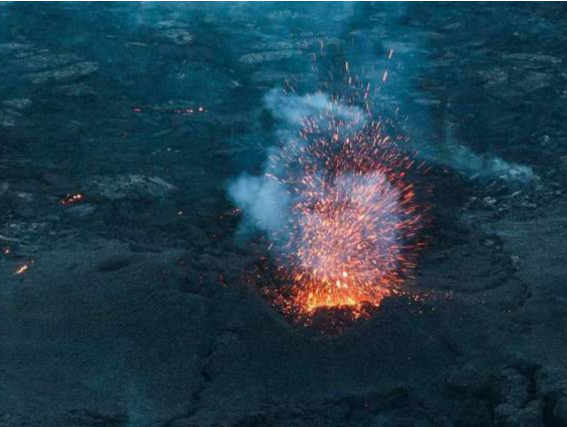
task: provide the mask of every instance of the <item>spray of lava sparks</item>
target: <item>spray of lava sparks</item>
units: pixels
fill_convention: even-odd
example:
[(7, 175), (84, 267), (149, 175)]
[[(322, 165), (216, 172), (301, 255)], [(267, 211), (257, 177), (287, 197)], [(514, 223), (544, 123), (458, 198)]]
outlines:
[(413, 170), (423, 169), (400, 147), (404, 141), (389, 138), (369, 107), (344, 107), (344, 101), (329, 99), (328, 104), (316, 114), (300, 118), (299, 135), (284, 143), (281, 149), (271, 160), (278, 165), (277, 172), (267, 174), (267, 178), (284, 187), (292, 202), (288, 219), (275, 240), (282, 242), (278, 251), (280, 273), (286, 282), (292, 284), (285, 296), (279, 295), (277, 300), (286, 312), (308, 317), (321, 308), (349, 308), (355, 318), (365, 314), (365, 307), (378, 307), (385, 296), (397, 293), (415, 266), (415, 256), (422, 243), (416, 238), (423, 222), (422, 214), (416, 203), (414, 186), (407, 179)]

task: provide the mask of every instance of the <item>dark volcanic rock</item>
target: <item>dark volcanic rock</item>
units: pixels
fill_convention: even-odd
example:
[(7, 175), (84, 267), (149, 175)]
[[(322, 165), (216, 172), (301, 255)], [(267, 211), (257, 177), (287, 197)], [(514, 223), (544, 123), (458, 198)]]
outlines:
[(165, 196), (176, 188), (159, 177), (149, 177), (141, 175), (129, 175), (127, 176), (106, 176), (93, 178), (91, 182), (87, 187), (87, 190), (94, 195), (112, 200), (134, 199), (143, 198), (159, 198)]
[(58, 81), (74, 79), (87, 76), (97, 71), (99, 67), (97, 63), (93, 62), (78, 62), (59, 69), (46, 71), (35, 73), (30, 73), (25, 77), (34, 84), (41, 84), (57, 82)]
[[(560, 3), (456, 3), (446, 7), (431, 3), (189, 3), (44, 3), (6, 2), (0, 8), (0, 402), (0, 427), (238, 427), (497, 427), (567, 427), (567, 254), (566, 233), (567, 134), (565, 6)], [(259, 176), (269, 156), (291, 135), (279, 129), (277, 114), (266, 108), (266, 95), (281, 90), (300, 96), (321, 91), (372, 105), (385, 132), (429, 171), (411, 177), (428, 222), (415, 276), (366, 318), (353, 319), (348, 308), (320, 309), (307, 325), (283, 312), (264, 292), (289, 286), (278, 274), (275, 251), (260, 230), (243, 230), (243, 213), (227, 194), (228, 183), (245, 173)], [(372, 86), (366, 98), (357, 98), (356, 85)]]

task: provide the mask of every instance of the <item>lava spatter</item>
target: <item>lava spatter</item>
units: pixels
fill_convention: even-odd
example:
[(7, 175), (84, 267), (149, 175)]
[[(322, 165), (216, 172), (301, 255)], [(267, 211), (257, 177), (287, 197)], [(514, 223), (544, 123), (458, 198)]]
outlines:
[(414, 185), (408, 179), (408, 172), (421, 167), (399, 146), (402, 142), (388, 137), (370, 109), (348, 108), (359, 113), (346, 118), (337, 101), (331, 101), (317, 114), (299, 119), (300, 126), (298, 135), (283, 144), (282, 148), (271, 160), (278, 166), (265, 177), (284, 187), (291, 201), (286, 222), (272, 237), (276, 242), (275, 256), (285, 291), (277, 290), (275, 300), (286, 312), (304, 319), (325, 308), (347, 308), (356, 319), (366, 313), (365, 307), (378, 307), (384, 297), (397, 292), (414, 269), (416, 254), (423, 245), (418, 236), (423, 223), (423, 211), (417, 203)]

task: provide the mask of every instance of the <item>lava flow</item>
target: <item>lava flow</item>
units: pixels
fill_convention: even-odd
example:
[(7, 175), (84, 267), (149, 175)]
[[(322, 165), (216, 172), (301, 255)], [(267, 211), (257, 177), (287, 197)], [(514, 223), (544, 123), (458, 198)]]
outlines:
[(373, 115), (370, 108), (346, 107), (335, 100), (329, 100), (328, 105), (314, 115), (300, 119), (299, 137), (287, 141), (271, 161), (278, 166), (275, 173), (267, 173), (267, 178), (285, 187), (291, 201), (287, 222), (275, 240), (281, 242), (277, 256), (283, 281), (290, 284), (285, 293), (279, 292), (276, 300), (286, 312), (306, 318), (323, 308), (348, 308), (355, 319), (367, 312), (364, 307), (378, 307), (385, 296), (398, 292), (415, 267), (416, 254), (423, 245), (417, 237), (423, 222), (422, 211), (417, 205), (414, 185), (408, 181), (409, 172), (422, 168), (402, 149), (403, 140), (394, 140), (385, 135), (383, 128)]

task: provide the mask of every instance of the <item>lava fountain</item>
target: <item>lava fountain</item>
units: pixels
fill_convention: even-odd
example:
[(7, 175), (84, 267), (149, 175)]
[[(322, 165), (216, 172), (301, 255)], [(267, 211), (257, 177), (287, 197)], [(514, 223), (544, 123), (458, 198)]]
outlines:
[[(282, 219), (277, 226), (267, 229), (274, 258), (278, 265), (279, 281), (285, 285), (269, 293), (285, 312), (305, 319), (326, 308), (348, 309), (356, 319), (367, 312), (366, 307), (378, 307), (386, 296), (397, 293), (415, 268), (416, 253), (423, 246), (418, 237), (423, 222), (422, 211), (416, 202), (416, 191), (409, 178), (413, 171), (422, 169), (403, 148), (404, 140), (389, 138), (368, 104), (356, 105), (318, 93), (302, 99), (303, 108), (295, 108), (292, 116), (284, 112), (278, 115), (292, 118), (295, 126), (287, 133), (280, 149), (271, 156), (264, 176), (258, 178), (261, 188), (278, 188), (270, 195), (285, 201), (279, 205), (278, 213)], [(263, 201), (260, 191), (256, 199), (265, 204), (276, 203), (272, 200)], [(256, 218), (257, 226), (262, 227), (261, 218)], [(249, 204), (240, 203), (245, 212)], [(290, 107), (284, 103), (280, 107)]]

